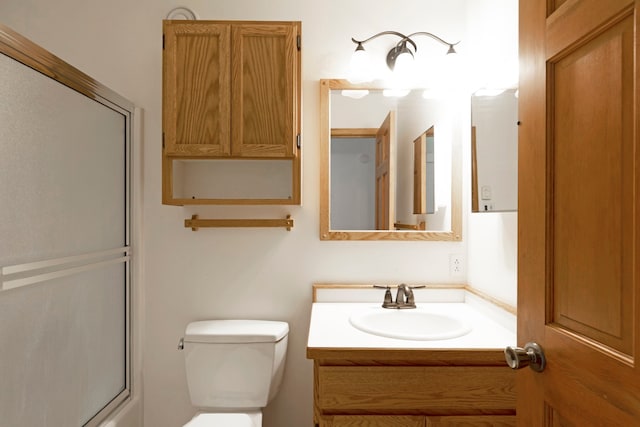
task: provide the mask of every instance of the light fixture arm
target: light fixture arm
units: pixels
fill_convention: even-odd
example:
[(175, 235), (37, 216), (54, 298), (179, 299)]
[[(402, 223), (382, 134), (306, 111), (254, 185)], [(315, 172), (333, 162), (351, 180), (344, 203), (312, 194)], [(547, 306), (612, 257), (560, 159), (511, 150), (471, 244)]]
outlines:
[[(415, 32), (405, 37), (407, 41), (412, 41), (411, 37), (419, 35), (424, 35), (430, 37), (435, 40), (445, 45), (448, 45), (449, 47), (447, 54), (452, 53), (456, 53), (454, 46), (461, 42), (459, 42), (459, 41), (455, 43), (450, 43), (435, 35), (431, 33), (427, 32)], [(412, 42), (415, 48), (416, 44)], [(417, 52), (417, 48), (416, 46), (416, 50)], [(402, 39), (401, 42), (403, 41)]]
[(352, 37), (353, 42), (358, 45), (358, 48), (361, 48), (362, 44), (364, 44), (374, 39), (383, 35), (393, 35), (397, 36), (402, 40), (398, 43), (399, 45), (402, 41), (409, 42), (414, 48), (417, 52), (417, 46), (414, 41), (407, 36), (398, 32), (394, 31), (383, 31), (363, 40), (358, 40)]

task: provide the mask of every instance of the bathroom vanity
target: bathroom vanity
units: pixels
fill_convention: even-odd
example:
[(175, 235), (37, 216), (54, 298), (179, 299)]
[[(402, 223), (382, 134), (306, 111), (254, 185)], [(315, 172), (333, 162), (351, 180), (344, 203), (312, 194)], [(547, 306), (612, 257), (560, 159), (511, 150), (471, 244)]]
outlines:
[[(503, 325), (515, 319), (498, 306), (494, 314), (487, 315), (472, 304), (481, 299), (464, 287), (453, 288), (437, 287), (415, 290), (418, 307), (430, 312), (438, 312), (460, 318), (471, 326), (471, 331), (461, 336), (445, 339), (401, 339), (364, 332), (353, 326), (350, 319), (364, 310), (388, 310), (370, 300), (385, 293), (360, 286), (361, 293), (343, 292), (346, 297), (340, 303), (336, 285), (316, 285), (310, 325), (307, 357), (314, 360), (314, 424), (321, 427), (468, 426), (515, 426), (515, 372), (508, 368), (504, 360), (503, 347), (515, 343), (515, 334), (512, 328)], [(391, 310), (396, 313), (408, 312), (412, 310)]]

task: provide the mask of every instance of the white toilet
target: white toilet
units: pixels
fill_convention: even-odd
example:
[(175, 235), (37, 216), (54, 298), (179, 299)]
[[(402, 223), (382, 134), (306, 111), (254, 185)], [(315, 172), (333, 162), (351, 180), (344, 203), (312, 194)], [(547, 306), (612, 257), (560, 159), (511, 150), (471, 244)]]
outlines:
[(191, 402), (200, 411), (184, 427), (262, 427), (262, 410), (279, 390), (284, 370), (289, 328), (287, 322), (259, 320), (210, 320), (189, 323), (180, 347), (184, 350), (187, 379)]

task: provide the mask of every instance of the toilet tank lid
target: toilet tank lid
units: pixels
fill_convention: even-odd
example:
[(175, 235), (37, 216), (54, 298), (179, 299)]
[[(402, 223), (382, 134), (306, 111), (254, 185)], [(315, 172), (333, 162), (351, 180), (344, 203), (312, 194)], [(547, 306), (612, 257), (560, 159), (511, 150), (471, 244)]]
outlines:
[(289, 333), (289, 328), (288, 323), (280, 321), (256, 320), (226, 320), (216, 320), (198, 321), (189, 323), (186, 329), (184, 341), (189, 342), (212, 343), (243, 343), (276, 342), (284, 338)]

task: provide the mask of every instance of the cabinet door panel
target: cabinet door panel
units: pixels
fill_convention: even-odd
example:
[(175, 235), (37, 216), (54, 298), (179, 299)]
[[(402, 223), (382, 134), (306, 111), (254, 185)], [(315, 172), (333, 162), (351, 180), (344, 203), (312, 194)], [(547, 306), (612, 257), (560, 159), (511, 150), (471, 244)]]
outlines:
[(232, 151), (234, 156), (245, 157), (279, 157), (290, 158), (295, 155), (296, 141), (298, 131), (298, 106), (296, 101), (299, 82), (299, 63), (297, 45), (297, 38), (299, 31), (299, 23), (275, 24), (256, 24), (233, 25), (232, 34)]
[(505, 415), (503, 416), (489, 415), (487, 416), (453, 416), (431, 417), (427, 417), (426, 422), (426, 427), (516, 427), (516, 415)]
[(341, 416), (323, 417), (320, 423), (320, 427), (425, 427), (425, 418), (422, 416), (389, 416), (359, 415), (357, 416)]
[(164, 25), (163, 88), (163, 126), (165, 142), (165, 156), (230, 156), (230, 25), (224, 24), (165, 21)]

